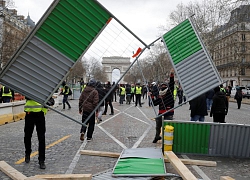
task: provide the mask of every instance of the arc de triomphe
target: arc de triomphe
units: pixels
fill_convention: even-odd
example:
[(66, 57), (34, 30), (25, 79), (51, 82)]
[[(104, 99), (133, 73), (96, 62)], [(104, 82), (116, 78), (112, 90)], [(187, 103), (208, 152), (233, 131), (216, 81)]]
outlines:
[[(120, 77), (124, 74), (130, 65), (130, 58), (128, 57), (113, 56), (111, 57), (103, 57), (102, 60), (102, 65), (104, 70), (107, 75), (108, 81), (110, 81), (112, 84), (112, 73), (114, 69), (116, 69), (120, 70)], [(120, 82), (121, 83), (125, 83), (122, 78)]]

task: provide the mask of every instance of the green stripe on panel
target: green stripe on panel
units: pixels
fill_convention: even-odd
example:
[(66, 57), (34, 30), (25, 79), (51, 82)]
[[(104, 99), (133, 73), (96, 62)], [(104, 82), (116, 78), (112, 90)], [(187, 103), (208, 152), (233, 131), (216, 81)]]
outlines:
[(122, 174), (165, 174), (165, 170), (163, 161), (162, 159), (146, 158), (125, 158), (123, 159), (119, 159), (119, 160), (114, 170), (113, 174), (117, 174), (115, 175)]
[(170, 125), (174, 127), (173, 144), (173, 151), (176, 153), (187, 153), (204, 154), (208, 154), (209, 141), (210, 133), (210, 126), (209, 124), (197, 123), (177, 123), (173, 122), (167, 123), (169, 122), (164, 122), (164, 126), (166, 125)]
[(88, 47), (106, 24), (110, 17), (110, 14), (104, 9), (98, 5), (95, 1), (91, 0), (61, 0), (53, 10), (38, 30), (35, 35), (53, 47), (72, 60), (76, 62), (82, 54)]
[(171, 56), (174, 64), (176, 65), (177, 64), (183, 60), (201, 49), (202, 49), (202, 47), (193, 29), (189, 20), (188, 19), (183, 22), (162, 36), (165, 42)]

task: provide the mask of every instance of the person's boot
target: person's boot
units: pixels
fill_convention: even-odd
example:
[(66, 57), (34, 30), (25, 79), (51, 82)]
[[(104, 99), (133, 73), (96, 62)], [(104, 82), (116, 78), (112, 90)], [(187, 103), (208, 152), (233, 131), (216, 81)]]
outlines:
[(159, 137), (155, 137), (153, 141), (153, 143), (157, 143), (157, 141), (162, 139), (160, 136)]
[(46, 167), (45, 163), (41, 161), (42, 162), (39, 162), (40, 169), (46, 169)]
[(25, 155), (25, 162), (28, 163), (30, 162), (30, 155)]

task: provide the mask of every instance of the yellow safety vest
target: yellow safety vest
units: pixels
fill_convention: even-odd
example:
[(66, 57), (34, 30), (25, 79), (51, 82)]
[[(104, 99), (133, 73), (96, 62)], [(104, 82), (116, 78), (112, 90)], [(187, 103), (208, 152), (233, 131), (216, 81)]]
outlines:
[(131, 93), (134, 93), (135, 89), (135, 87), (131, 87)]
[(10, 89), (9, 88), (9, 93), (4, 93), (4, 90), (5, 86), (3, 86), (2, 89), (2, 96), (7, 97), (12, 97), (12, 94)]
[(142, 87), (136, 87), (136, 93), (134, 94), (141, 94), (141, 91)]
[(177, 94), (177, 89), (178, 85), (177, 87), (175, 84), (173, 93), (174, 99), (175, 100), (176, 100)]
[(82, 85), (81, 87), (81, 91), (83, 91), (85, 89), (86, 85)]
[(64, 94), (68, 94), (69, 92), (69, 86), (66, 93), (65, 90), (66, 85), (67, 86), (66, 84), (63, 88), (63, 92)]
[(37, 102), (33, 100), (27, 100), (25, 105), (24, 107), (24, 111), (27, 112), (39, 112), (43, 111), (46, 116), (47, 110), (47, 108), (44, 108), (44, 106)]
[(121, 90), (120, 95), (125, 95), (125, 88), (124, 87), (120, 87)]

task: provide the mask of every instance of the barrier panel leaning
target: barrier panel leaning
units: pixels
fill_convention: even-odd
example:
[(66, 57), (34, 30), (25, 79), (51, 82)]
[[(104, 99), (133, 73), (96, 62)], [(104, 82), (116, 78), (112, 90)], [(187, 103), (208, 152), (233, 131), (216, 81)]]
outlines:
[[(173, 152), (177, 153), (181, 153), (202, 154), (212, 156), (219, 156), (249, 158), (250, 154), (249, 147), (250, 149), (250, 126), (241, 124), (219, 123), (196, 122), (186, 121), (169, 121), (165, 120), (163, 126), (164, 129), (166, 125), (170, 125), (174, 127)], [(164, 142), (162, 145), (164, 151)]]

